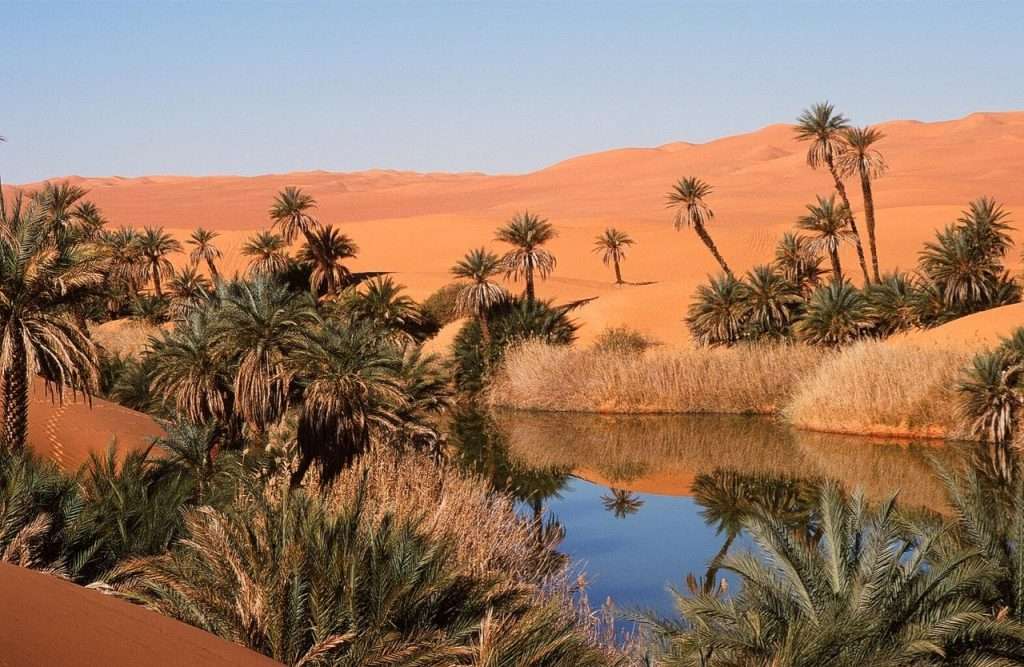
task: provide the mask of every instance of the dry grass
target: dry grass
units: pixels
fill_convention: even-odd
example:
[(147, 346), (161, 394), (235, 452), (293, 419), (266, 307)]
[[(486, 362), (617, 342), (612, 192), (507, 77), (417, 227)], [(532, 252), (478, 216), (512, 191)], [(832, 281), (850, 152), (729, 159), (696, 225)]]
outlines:
[(862, 342), (824, 360), (816, 372), (805, 379), (784, 409), (785, 417), (797, 427), (820, 431), (912, 437), (962, 437), (956, 406), (955, 385), (961, 369), (970, 361), (973, 351), (933, 346), (898, 345), (876, 342)]
[(802, 345), (745, 346), (728, 349), (656, 349), (637, 354), (625, 354), (595, 349), (583, 350), (545, 345), (531, 342), (509, 352), (501, 369), (493, 380), (489, 396), (492, 405), (518, 409), (615, 413), (773, 413), (786, 403), (802, 379), (817, 367), (826, 353)]
[(89, 326), (90, 334), (95, 343), (109, 354), (136, 358), (140, 357), (142, 353), (148, 346), (149, 337), (160, 334), (161, 328), (133, 319), (120, 319), (106, 322), (102, 324)]

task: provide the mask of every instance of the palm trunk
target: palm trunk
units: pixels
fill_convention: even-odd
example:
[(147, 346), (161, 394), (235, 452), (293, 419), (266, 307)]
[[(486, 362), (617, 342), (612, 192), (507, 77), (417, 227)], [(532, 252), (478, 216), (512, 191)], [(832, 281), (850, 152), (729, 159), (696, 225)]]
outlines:
[(721, 255), (712, 239), (705, 229), (702, 224), (696, 224), (694, 228), (699, 237), (708, 248), (725, 273), (731, 277), (733, 275), (730, 269), (724, 259)]
[(837, 281), (842, 282), (843, 278), (839, 256), (837, 248), (834, 248), (829, 251), (832, 265), (833, 281)]
[(212, 258), (208, 258), (207, 260), (208, 267), (211, 275), (211, 279), (214, 285), (219, 284), (220, 280), (219, 272), (216, 267), (215, 263)]
[(157, 298), (162, 299), (163, 295), (160, 276), (159, 264), (155, 261), (152, 264), (153, 279), (154, 285), (154, 291)]
[(533, 269), (532, 265), (528, 264), (525, 271), (526, 289), (526, 298), (528, 303), (531, 304), (535, 301), (535, 291)]
[(10, 451), (20, 451), (24, 449), (27, 439), (28, 413), (28, 372), (24, 339), (18, 334), (11, 337), (11, 365), (3, 379), (4, 431), (5, 447)]
[(616, 279), (616, 284), (620, 286), (624, 282), (621, 275), (619, 260), (616, 257), (614, 260), (614, 267)]
[(709, 565), (705, 578), (704, 585), (704, 594), (710, 594), (714, 591), (716, 582), (715, 581), (721, 560), (726, 556), (730, 547), (736, 536), (734, 533), (730, 532), (725, 542), (718, 553), (712, 560)]
[(871, 284), (871, 279), (869, 274), (859, 231), (856, 225), (855, 220), (846, 190), (845, 186), (836, 169), (830, 155), (827, 161), (828, 167), (833, 177), (836, 189), (840, 196), (841, 201), (846, 208), (848, 215), (848, 221), (853, 235), (859, 263), (863, 273), (865, 286)]
[(875, 282), (881, 282), (876, 244), (875, 227), (875, 215), (872, 189), (870, 180), (870, 176), (866, 173), (862, 173), (861, 178), (862, 190), (865, 209), (865, 216), (873, 274)]

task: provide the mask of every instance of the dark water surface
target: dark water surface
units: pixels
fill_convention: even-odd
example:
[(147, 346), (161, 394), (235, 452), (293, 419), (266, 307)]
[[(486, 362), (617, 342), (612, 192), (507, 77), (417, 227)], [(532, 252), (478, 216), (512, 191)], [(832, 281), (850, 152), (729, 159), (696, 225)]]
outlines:
[(797, 522), (816, 485), (828, 478), (851, 490), (861, 489), (870, 500), (881, 500), (898, 492), (901, 505), (941, 510), (945, 507), (943, 490), (932, 469), (933, 461), (948, 463), (959, 454), (950, 447), (933, 443), (893, 442), (879, 439), (799, 432), (762, 417), (704, 416), (617, 416), (507, 412), (488, 414), (468, 412), (458, 416), (452, 425), (453, 453), (467, 467), (479, 471), (520, 500), (523, 512), (538, 519), (539, 538), (559, 540), (557, 547), (585, 571), (591, 603), (599, 605), (609, 598), (621, 609), (649, 609), (666, 615), (674, 612), (668, 585), (685, 588), (685, 576), (726, 578), (733, 587), (737, 582), (722, 572), (707, 572), (710, 561), (725, 548), (731, 553), (753, 548), (738, 526), (739, 518), (752, 501)]

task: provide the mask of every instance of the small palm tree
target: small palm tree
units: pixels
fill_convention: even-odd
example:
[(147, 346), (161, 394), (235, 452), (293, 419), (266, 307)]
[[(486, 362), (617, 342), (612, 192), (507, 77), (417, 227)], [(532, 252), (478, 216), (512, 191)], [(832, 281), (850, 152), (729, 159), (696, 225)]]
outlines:
[(352, 273), (341, 263), (345, 260), (355, 258), (360, 250), (353, 240), (330, 225), (324, 225), (307, 234), (306, 242), (299, 251), (298, 261), (311, 267), (310, 286), (315, 293), (324, 293), (328, 296), (335, 296)]
[(162, 280), (173, 275), (173, 266), (167, 256), (173, 253), (182, 252), (182, 244), (160, 227), (146, 227), (141, 235), (136, 240), (138, 250), (143, 260), (138, 268), (141, 279), (145, 282), (149, 281), (153, 282), (155, 296), (159, 299), (163, 299)]
[(869, 304), (861, 292), (846, 281), (834, 281), (817, 289), (808, 300), (805, 314), (796, 327), (799, 338), (810, 344), (831, 347), (838, 347), (851, 343), (868, 334), (873, 325)]
[(244, 244), (241, 250), (241, 254), (251, 258), (246, 272), (249, 277), (270, 276), (283, 272), (288, 268), (289, 258), (287, 251), (287, 243), (281, 236), (268, 231), (263, 231), (258, 233)]
[(69, 228), (73, 222), (75, 207), (89, 192), (83, 188), (65, 181), (59, 184), (46, 182), (42, 188), (33, 195), (33, 199), (43, 210), (47, 219), (55, 228), (63, 231)]
[(835, 188), (840, 197), (844, 208), (843, 212), (848, 223), (857, 252), (858, 260), (863, 273), (865, 284), (870, 284), (870, 279), (859, 233), (846, 190), (836, 160), (845, 148), (845, 134), (849, 127), (849, 121), (841, 114), (836, 112), (832, 104), (826, 102), (817, 104), (804, 111), (798, 119), (795, 129), (798, 140), (811, 142), (807, 155), (807, 163), (813, 170), (824, 165), (832, 176)]
[(508, 295), (505, 289), (493, 280), (501, 269), (501, 261), (498, 256), (482, 248), (471, 251), (450, 270), (454, 277), (469, 281), (460, 288), (457, 297), (457, 309), (461, 314), (474, 317), (480, 324), (484, 346), (488, 348), (490, 341), (490, 332), (488, 324), (488, 314), (492, 308), (508, 300)]
[(86, 241), (92, 241), (97, 239), (107, 223), (107, 221), (98, 207), (92, 201), (82, 201), (77, 204), (72, 211), (71, 216), (81, 238)]
[(310, 195), (295, 187), (289, 186), (277, 194), (269, 213), (274, 227), (279, 230), (286, 243), (291, 244), (297, 236), (302, 235), (309, 241), (312, 237), (313, 232), (319, 225), (318, 221), (312, 216), (311, 211), (318, 207), (315, 199)]
[(357, 319), (369, 322), (393, 335), (411, 342), (417, 339), (416, 334), (422, 326), (423, 318), (419, 308), (414, 300), (403, 293), (404, 286), (396, 283), (390, 276), (374, 278), (366, 282), (347, 307)]
[(30, 380), (38, 374), (60, 399), (68, 388), (90, 394), (96, 389), (98, 380), (98, 359), (95, 347), (71, 308), (76, 289), (98, 286), (103, 280), (103, 265), (99, 256), (70, 237), (55, 238), (54, 223), (45, 209), (35, 202), (25, 203), (20, 193), (9, 207), (0, 190), (0, 388), (4, 417), (3, 447), (16, 451), (24, 448), (27, 439)]
[(602, 254), (602, 261), (606, 266), (610, 264), (614, 267), (616, 286), (624, 283), (621, 273), (620, 264), (625, 258), (627, 248), (634, 244), (634, 240), (625, 233), (614, 228), (608, 228), (596, 238), (593, 251)]
[(724, 274), (710, 280), (710, 284), (699, 286), (695, 297), (688, 310), (686, 322), (692, 336), (702, 345), (717, 346), (721, 345), (730, 346), (740, 341), (743, 337), (746, 326), (747, 300), (749, 289), (743, 282), (736, 279), (730, 274)]
[(198, 272), (196, 265), (192, 264), (185, 268), (174, 276), (169, 285), (171, 301), (170, 306), (171, 314), (175, 317), (183, 317), (202, 305), (209, 298), (212, 286), (209, 280)]
[(667, 196), (667, 207), (675, 209), (674, 224), (677, 230), (687, 227), (692, 227), (726, 274), (731, 276), (731, 271), (716, 246), (706, 228), (714, 217), (714, 213), (707, 204), (705, 200), (712, 192), (712, 187), (701, 179), (694, 177), (688, 177), (679, 180)]
[(885, 275), (863, 291), (868, 302), (871, 316), (875, 323), (876, 333), (883, 338), (921, 326), (919, 312), (920, 296), (912, 278), (904, 273), (895, 273)]
[(858, 176), (861, 182), (865, 211), (865, 217), (874, 281), (881, 281), (876, 244), (876, 224), (874, 202), (871, 182), (885, 173), (887, 166), (883, 155), (873, 146), (886, 136), (878, 129), (869, 127), (860, 128), (847, 128), (842, 132), (843, 142), (836, 160), (836, 165), (840, 174), (845, 177)]
[(512, 219), (498, 230), (496, 239), (514, 247), (500, 259), (507, 277), (516, 280), (525, 279), (525, 296), (528, 301), (535, 300), (535, 273), (542, 279), (546, 279), (554, 270), (556, 263), (555, 256), (542, 246), (555, 237), (556, 233), (549, 221), (527, 211), (513, 215)]
[(798, 288), (770, 266), (763, 265), (753, 268), (746, 276), (746, 310), (744, 317), (751, 336), (758, 338), (766, 337), (775, 338), (788, 336), (792, 325), (803, 303), (803, 299)]
[(783, 277), (794, 285), (805, 295), (810, 293), (820, 282), (821, 277), (826, 271), (820, 267), (823, 258), (813, 247), (810, 240), (804, 235), (787, 232), (777, 244), (775, 252), (774, 266), (782, 273)]
[(843, 276), (839, 256), (839, 248), (842, 243), (853, 240), (854, 235), (847, 227), (847, 212), (843, 206), (836, 206), (834, 196), (830, 196), (828, 200), (818, 195), (816, 204), (807, 205), (808, 213), (797, 220), (797, 226), (801, 229), (812, 233), (808, 246), (815, 252), (826, 251), (831, 259), (833, 281), (843, 281)]
[(202, 261), (206, 263), (210, 274), (210, 278), (214, 284), (220, 282), (220, 275), (215, 262), (222, 258), (222, 252), (212, 243), (220, 234), (214, 231), (198, 228), (191, 235), (187, 243), (193, 247), (188, 258), (194, 265)]

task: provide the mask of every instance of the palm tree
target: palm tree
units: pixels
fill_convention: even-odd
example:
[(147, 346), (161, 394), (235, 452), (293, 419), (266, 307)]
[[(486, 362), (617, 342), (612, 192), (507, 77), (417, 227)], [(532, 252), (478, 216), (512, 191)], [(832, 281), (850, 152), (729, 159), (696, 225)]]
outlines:
[(99, 256), (69, 237), (54, 240), (53, 227), (46, 210), (35, 202), (25, 203), (20, 193), (9, 207), (0, 191), (0, 387), (4, 416), (3, 445), (10, 450), (21, 450), (26, 445), (30, 380), (38, 373), (60, 400), (68, 388), (90, 394), (95, 390), (98, 380), (98, 361), (95, 347), (73, 312), (70, 301), (75, 290), (99, 285), (103, 280), (102, 263)]
[(808, 299), (805, 316), (797, 323), (797, 333), (801, 340), (814, 345), (837, 347), (851, 343), (868, 334), (873, 324), (869, 305), (862, 293), (846, 281), (833, 281), (819, 288)]
[(535, 273), (542, 279), (546, 279), (554, 270), (556, 263), (555, 256), (541, 246), (545, 244), (556, 236), (556, 232), (548, 220), (526, 211), (514, 215), (512, 219), (498, 230), (496, 239), (514, 246), (513, 250), (506, 253), (500, 260), (508, 278), (516, 280), (525, 279), (525, 296), (528, 301), (533, 301), (535, 297), (534, 277)]
[(746, 311), (743, 317), (750, 332), (755, 338), (768, 337), (777, 338), (789, 335), (791, 326), (797, 315), (803, 299), (798, 288), (770, 266), (762, 265), (753, 268), (746, 276)]
[(876, 332), (884, 338), (920, 326), (919, 302), (921, 297), (911, 277), (904, 273), (885, 274), (880, 279), (863, 291), (868, 302), (871, 315), (875, 322)]
[(628, 490), (615, 488), (608, 489), (610, 493), (601, 496), (602, 507), (606, 510), (613, 513), (616, 518), (621, 519), (629, 515), (637, 513), (641, 509), (644, 504), (644, 500), (640, 499), (634, 492)]
[(834, 282), (843, 280), (843, 276), (838, 252), (841, 243), (854, 239), (854, 235), (847, 227), (847, 212), (843, 206), (836, 207), (834, 196), (830, 196), (828, 200), (818, 195), (816, 204), (807, 204), (808, 213), (797, 220), (798, 228), (813, 233), (809, 246), (815, 253), (823, 250), (828, 253), (832, 264), (832, 278)]
[(509, 300), (505, 289), (492, 279), (501, 271), (501, 261), (498, 256), (481, 247), (470, 251), (450, 270), (454, 276), (468, 281), (459, 291), (456, 299), (458, 312), (474, 317), (480, 323), (482, 340), (486, 349), (489, 345), (491, 336), (488, 324), (488, 312), (497, 305)]
[(925, 529), (921, 536), (906, 537), (905, 519), (897, 514), (894, 499), (872, 509), (859, 493), (849, 498), (833, 483), (823, 487), (815, 513), (820, 516), (821, 539), (796, 538), (788, 526), (769, 515), (755, 513), (743, 522), (764, 557), (747, 554), (725, 556), (720, 566), (741, 578), (743, 588), (728, 600), (709, 593), (675, 597), (678, 608), (688, 622), (684, 627), (655, 620), (652, 624), (669, 646), (660, 664), (668, 666), (784, 665), (795, 667), (878, 665), (903, 666), (934, 664), (1015, 664), (1024, 657), (1024, 627), (1012, 620), (997, 620), (982, 601), (966, 592), (985, 585), (977, 567), (982, 557), (974, 550), (946, 550), (939, 545), (943, 530)]
[(887, 169), (887, 165), (881, 153), (873, 146), (885, 136), (879, 129), (868, 127), (847, 128), (842, 132), (843, 142), (836, 160), (836, 165), (841, 175), (847, 177), (856, 175), (860, 178), (865, 209), (865, 218), (872, 264), (873, 277), (876, 282), (880, 280), (875, 231), (876, 227), (875, 212), (871, 181), (882, 176)]
[(212, 342), (218, 358), (229, 360), (231, 366), (237, 368), (234, 379), (233, 388), (237, 411), (249, 426), (255, 430), (259, 445), (268, 427), (278, 421), (287, 407), (292, 385), (293, 372), (287, 361), (289, 353), (303, 344), (320, 320), (309, 293), (295, 293), (279, 283), (260, 278), (255, 282), (238, 284), (221, 292), (221, 303)]
[(33, 194), (33, 199), (45, 212), (46, 219), (53, 225), (55, 230), (65, 230), (70, 226), (73, 220), (74, 208), (89, 192), (83, 188), (65, 181), (59, 184), (46, 182), (40, 190)]
[(716, 346), (721, 345), (730, 346), (742, 340), (746, 325), (748, 287), (730, 274), (723, 274), (712, 279), (708, 285), (700, 285), (687, 313), (686, 322), (692, 336), (702, 345)]
[(627, 247), (634, 244), (634, 240), (625, 233), (614, 228), (608, 228), (596, 238), (593, 252), (602, 253), (602, 262), (606, 265), (613, 264), (617, 286), (624, 283), (621, 273), (620, 264), (625, 259)]
[(309, 213), (318, 206), (312, 196), (293, 186), (289, 186), (277, 194), (269, 213), (274, 227), (279, 228), (280, 232), (286, 243), (291, 244), (299, 234), (303, 235), (309, 241), (312, 237), (312, 233), (319, 225), (318, 221)]
[(353, 240), (330, 225), (325, 225), (307, 233), (306, 242), (299, 251), (298, 261), (311, 267), (310, 288), (317, 293), (324, 293), (328, 296), (335, 296), (352, 273), (341, 263), (345, 260), (355, 258), (360, 250)]
[(201, 228), (197, 228), (186, 242), (193, 247), (189, 256), (191, 262), (196, 265), (201, 261), (205, 262), (208, 268), (211, 280), (215, 284), (221, 280), (215, 262), (222, 258), (222, 253), (213, 243), (214, 239), (218, 237), (219, 233)]
[(328, 321), (319, 330), (302, 338), (291, 352), (288, 361), (288, 372), (296, 378), (302, 397), (297, 438), (301, 456), (299, 465), (292, 478), (292, 485), (298, 487), (312, 463), (320, 462), (321, 483), (329, 482), (369, 446), (372, 436), (390, 433), (401, 426), (399, 414), (406, 401), (401, 379), (402, 357), (378, 335), (375, 329), (365, 326), (346, 326), (336, 321)]
[(243, 245), (240, 253), (251, 258), (247, 270), (248, 277), (272, 275), (283, 272), (288, 266), (287, 242), (281, 236), (268, 231), (261, 231)]
[(107, 221), (98, 207), (92, 201), (82, 201), (76, 205), (72, 211), (71, 216), (75, 222), (83, 239), (89, 241), (95, 240), (100, 234), (107, 223)]
[(373, 278), (366, 282), (363, 290), (359, 291), (347, 307), (357, 319), (370, 322), (391, 334), (405, 339), (411, 342), (416, 340), (423, 322), (422, 313), (414, 300), (403, 293), (404, 286), (396, 283), (390, 276)]
[(686, 227), (692, 227), (702, 241), (707, 247), (726, 274), (733, 275), (714, 243), (706, 228), (707, 224), (714, 218), (714, 214), (705, 201), (712, 192), (712, 187), (697, 177), (688, 177), (679, 180), (667, 196), (667, 207), (675, 209), (674, 224), (677, 230)]
[(212, 286), (209, 280), (198, 272), (196, 265), (192, 264), (175, 275), (170, 283), (171, 308), (172, 314), (176, 317), (183, 317), (200, 306), (209, 298)]
[(139, 275), (144, 282), (152, 280), (156, 297), (161, 300), (163, 296), (162, 285), (162, 280), (173, 275), (173, 265), (167, 257), (171, 254), (183, 251), (181, 243), (165, 232), (162, 227), (146, 227), (141, 235), (137, 239), (138, 252), (142, 255), (143, 261), (139, 267)]
[(871, 283), (860, 237), (849, 200), (836, 160), (845, 148), (845, 131), (849, 129), (849, 122), (842, 114), (835, 112), (834, 106), (827, 102), (816, 104), (804, 111), (798, 119), (795, 128), (797, 138), (802, 141), (810, 141), (811, 145), (807, 154), (807, 163), (813, 170), (824, 165), (832, 176), (836, 190), (839, 194), (844, 208), (843, 212), (849, 224), (865, 283)]
[(807, 295), (818, 285), (825, 270), (820, 268), (822, 257), (813, 247), (809, 239), (804, 235), (786, 232), (776, 247), (774, 265), (786, 279), (798, 288), (802, 294)]

